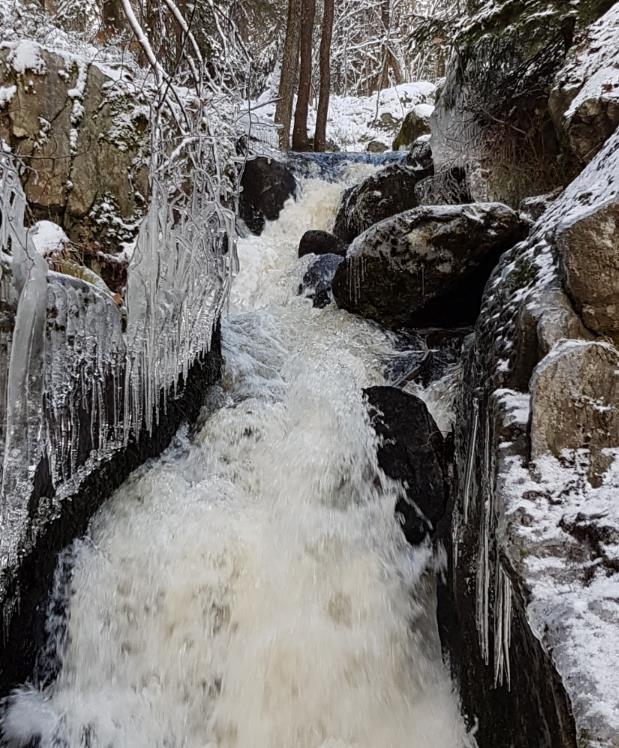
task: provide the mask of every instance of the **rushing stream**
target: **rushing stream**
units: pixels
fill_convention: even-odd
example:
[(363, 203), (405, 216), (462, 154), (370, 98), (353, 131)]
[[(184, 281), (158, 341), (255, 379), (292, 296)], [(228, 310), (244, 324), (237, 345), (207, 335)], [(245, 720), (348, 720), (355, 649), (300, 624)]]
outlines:
[(409, 748), (458, 748), (469, 744), (449, 677), (441, 661), (435, 622), (433, 573), (438, 563), (429, 547), (408, 547), (394, 515), (397, 487), (378, 470), (375, 439), (363, 400), (362, 387), (384, 383), (384, 362), (396, 355), (391, 336), (331, 305), (320, 311), (296, 291), (309, 259), (297, 260), (298, 240), (307, 228), (331, 228), (342, 185), (316, 180), (306, 180), (299, 202), (290, 203), (263, 235), (240, 240), (241, 271), (234, 285), (230, 312), (223, 326), (225, 369), (223, 386), (211, 394), (206, 417), (196, 434), (181, 433), (163, 457), (136, 472), (93, 519), (89, 535), (72, 549), (73, 576), (66, 629), (57, 627), (64, 659), (57, 680), (43, 692), (25, 689), (14, 698), (3, 728), (16, 747), (40, 734), (43, 748)]

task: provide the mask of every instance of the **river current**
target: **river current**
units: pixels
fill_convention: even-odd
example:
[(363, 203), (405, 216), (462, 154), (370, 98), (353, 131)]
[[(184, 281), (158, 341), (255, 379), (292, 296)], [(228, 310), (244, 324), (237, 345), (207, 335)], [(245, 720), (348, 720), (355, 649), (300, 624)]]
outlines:
[(393, 514), (398, 488), (377, 466), (376, 440), (363, 399), (362, 388), (384, 383), (385, 362), (398, 355), (392, 335), (331, 305), (319, 311), (296, 290), (311, 258), (297, 259), (298, 242), (305, 229), (331, 228), (342, 188), (372, 167), (355, 165), (339, 184), (306, 178), (298, 202), (289, 201), (277, 222), (268, 224), (262, 236), (240, 239), (240, 267), (222, 329), (225, 364), (223, 383), (210, 393), (200, 425), (192, 434), (183, 429), (163, 456), (136, 471), (93, 518), (88, 535), (68, 552), (72, 573), (65, 615), (58, 625), (51, 614), (48, 627), (63, 657), (58, 678), (44, 689), (25, 688), (13, 697), (2, 728), (10, 746), (24, 746), (37, 735), (43, 748), (460, 748), (469, 744), (450, 677), (441, 659), (435, 620), (435, 576), (442, 563), (430, 546), (409, 547)]

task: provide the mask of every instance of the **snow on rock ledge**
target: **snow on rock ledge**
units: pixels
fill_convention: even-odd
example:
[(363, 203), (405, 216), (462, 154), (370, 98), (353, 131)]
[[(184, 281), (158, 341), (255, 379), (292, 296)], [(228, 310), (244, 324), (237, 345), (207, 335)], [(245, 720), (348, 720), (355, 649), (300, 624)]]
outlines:
[(587, 29), (583, 40), (572, 48), (562, 69), (557, 73), (549, 101), (550, 112), (556, 127), (574, 155), (583, 166), (590, 161), (619, 124), (619, 3), (615, 3), (613, 7), (595, 23)]
[(116, 265), (105, 262), (105, 252), (117, 255), (122, 251), (122, 243), (135, 239), (148, 199), (149, 112), (147, 87), (143, 88), (133, 81), (130, 71), (97, 64), (67, 52), (51, 51), (30, 40), (0, 43), (0, 136), (27, 168), (21, 177), (30, 209), (36, 218), (51, 219), (61, 226), (97, 273), (102, 265), (104, 278), (115, 291)]

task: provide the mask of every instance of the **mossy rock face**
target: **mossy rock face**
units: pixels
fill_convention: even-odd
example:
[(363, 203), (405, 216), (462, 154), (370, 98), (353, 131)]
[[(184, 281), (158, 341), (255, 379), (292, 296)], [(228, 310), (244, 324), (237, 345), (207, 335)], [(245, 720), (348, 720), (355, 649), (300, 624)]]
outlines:
[(485, 190), (475, 194), (477, 200), (501, 200), (515, 206), (524, 197), (547, 192), (565, 185), (575, 175), (569, 161), (561, 158), (562, 148), (547, 104), (553, 82), (580, 30), (613, 4), (607, 0), (582, 0), (573, 4), (560, 0), (504, 0), (489, 11), (480, 4), (480, 12), (464, 25), (456, 39), (456, 51), (431, 122), (433, 150), (438, 167), (446, 163), (479, 164), (487, 176)]
[[(148, 197), (148, 165), (150, 134), (148, 93), (139, 89), (123, 76), (116, 78), (105, 68), (37, 46), (36, 67), (22, 70), (13, 63), (16, 42), (0, 51), (0, 86), (13, 93), (0, 104), (0, 134), (27, 168), (22, 173), (22, 183), (33, 218), (53, 220), (61, 226), (72, 241), (91, 251), (98, 250), (113, 254), (121, 249), (120, 243), (134, 237)], [(110, 211), (101, 210), (102, 205), (110, 205)]]

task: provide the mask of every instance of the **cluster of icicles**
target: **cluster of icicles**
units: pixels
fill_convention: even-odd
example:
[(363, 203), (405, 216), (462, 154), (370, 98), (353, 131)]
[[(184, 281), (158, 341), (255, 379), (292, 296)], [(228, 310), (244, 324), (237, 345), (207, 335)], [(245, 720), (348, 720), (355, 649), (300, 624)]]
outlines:
[(56, 681), (44, 689), (25, 689), (14, 696), (2, 726), (11, 746), (22, 746), (38, 735), (42, 746), (105, 748), (461, 748), (472, 745), (460, 717), (458, 701), (441, 658), (436, 629), (434, 580), (439, 562), (431, 546), (408, 547), (393, 512), (399, 487), (377, 466), (376, 443), (362, 394), (363, 387), (382, 383), (385, 359), (396, 354), (389, 334), (332, 306), (319, 311), (295, 291), (310, 258), (295, 259), (299, 238), (306, 228), (330, 228), (342, 186), (308, 179), (299, 202), (291, 202), (262, 236), (240, 240), (241, 271), (232, 288), (231, 311), (223, 326), (225, 373), (222, 386), (210, 393), (201, 427), (196, 434), (181, 433), (162, 458), (134, 473), (94, 519), (87, 537), (71, 550), (72, 579), (66, 618), (49, 617), (50, 634), (63, 663)]
[(153, 184), (149, 208), (140, 230), (128, 272), (126, 332), (122, 314), (111, 294), (79, 279), (49, 271), (45, 260), (38, 254), (24, 222), (26, 200), (9, 153), (0, 153), (0, 296), (5, 308), (16, 309), (13, 329), (0, 330), (0, 345), (8, 377), (0, 379), (0, 446), (4, 458), (0, 462), (0, 563), (12, 564), (25, 540), (30, 522), (28, 500), (37, 466), (46, 453), (54, 485), (68, 485), (83, 463), (85, 420), (90, 450), (86, 471), (112, 450), (122, 448), (144, 425), (150, 433), (159, 421), (160, 393), (169, 393), (198, 357), (209, 349), (213, 327), (220, 316), (237, 263), (233, 212), (223, 208), (209, 181), (195, 187), (185, 206), (170, 204), (166, 185)]

